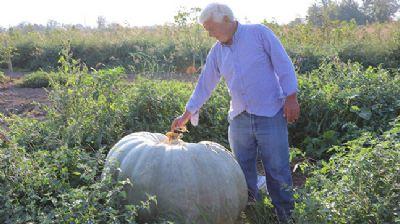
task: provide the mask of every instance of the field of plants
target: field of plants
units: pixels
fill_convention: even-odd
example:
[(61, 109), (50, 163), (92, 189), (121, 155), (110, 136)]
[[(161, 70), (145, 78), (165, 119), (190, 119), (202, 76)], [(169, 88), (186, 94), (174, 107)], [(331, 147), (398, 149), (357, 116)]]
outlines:
[[(0, 43), (8, 43), (0, 49), (3, 72), (0, 72), (1, 92), (13, 85), (13, 89), (46, 88), (46, 101), (24, 110), (0, 110), (0, 223), (134, 223), (139, 210), (149, 205), (145, 202), (137, 206), (123, 205), (126, 195), (122, 190), (125, 183), (100, 178), (107, 152), (122, 137), (132, 132), (145, 131), (163, 133), (167, 132), (173, 119), (182, 113), (195, 84), (206, 55), (213, 42), (199, 25), (194, 25), (185, 16), (175, 18), (177, 24), (145, 28), (114, 27), (84, 30), (74, 27), (43, 31), (11, 29), (0, 33)], [(352, 22), (333, 21), (321, 27), (314, 27), (308, 24), (280, 25), (265, 22), (281, 39), (295, 65), (300, 89), (298, 95), (301, 108), (300, 120), (289, 127), (293, 175), (301, 178), (294, 188), (296, 203), (293, 220), (298, 223), (400, 223), (400, 21), (359, 26)], [(199, 127), (188, 126), (190, 132), (183, 137), (185, 142), (214, 141), (229, 148), (227, 137), (229, 98), (226, 85), (222, 81), (201, 111)], [(242, 223), (275, 223), (276, 219), (269, 197), (265, 196), (264, 201), (242, 213)], [(9, 61), (14, 69), (27, 74), (20, 78), (10, 78)], [(161, 216), (156, 223), (169, 223)], [(8, 99), (0, 98), (1, 106)]]

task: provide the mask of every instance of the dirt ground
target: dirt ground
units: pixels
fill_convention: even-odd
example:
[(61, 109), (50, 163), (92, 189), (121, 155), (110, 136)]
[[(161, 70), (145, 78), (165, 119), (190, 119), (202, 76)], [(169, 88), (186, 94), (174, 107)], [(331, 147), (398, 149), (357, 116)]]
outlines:
[(0, 83), (0, 112), (7, 116), (12, 114), (16, 114), (22, 116), (28, 116), (35, 117), (39, 118), (44, 116), (43, 111), (40, 111), (39, 106), (35, 102), (42, 104), (48, 104), (47, 93), (44, 88), (20, 88), (17, 84), (19, 80), (23, 77), (23, 73), (17, 73), (7, 74), (9, 79), (4, 83)]

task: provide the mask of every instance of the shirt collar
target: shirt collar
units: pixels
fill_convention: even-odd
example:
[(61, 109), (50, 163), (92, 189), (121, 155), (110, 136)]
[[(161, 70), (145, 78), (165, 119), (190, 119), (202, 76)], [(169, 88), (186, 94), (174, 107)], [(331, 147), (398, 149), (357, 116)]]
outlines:
[(225, 44), (221, 42), (219, 43), (223, 46), (227, 46), (228, 47), (236, 44), (239, 38), (239, 35), (242, 29), (242, 23), (241, 25), (239, 21), (235, 21), (237, 22), (237, 27), (235, 32), (232, 38), (232, 43), (231, 45)]

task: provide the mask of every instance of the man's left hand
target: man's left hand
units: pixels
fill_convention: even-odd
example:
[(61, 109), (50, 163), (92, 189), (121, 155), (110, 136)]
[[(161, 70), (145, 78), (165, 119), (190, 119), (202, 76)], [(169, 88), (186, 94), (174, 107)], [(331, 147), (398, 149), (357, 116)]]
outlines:
[(297, 100), (297, 94), (295, 93), (287, 97), (284, 106), (284, 117), (286, 117), (288, 123), (291, 123), (289, 124), (296, 122), (299, 117), (300, 113), (300, 108), (299, 104)]

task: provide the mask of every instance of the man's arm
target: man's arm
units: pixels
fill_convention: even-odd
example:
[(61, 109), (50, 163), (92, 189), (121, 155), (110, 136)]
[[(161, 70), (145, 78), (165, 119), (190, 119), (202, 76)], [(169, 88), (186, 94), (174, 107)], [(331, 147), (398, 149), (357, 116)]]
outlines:
[(213, 91), (220, 80), (220, 75), (216, 61), (216, 57), (214, 49), (215, 45), (210, 51), (206, 59), (205, 65), (199, 77), (196, 87), (191, 96), (185, 107), (185, 112), (174, 120), (171, 126), (171, 130), (175, 130), (173, 129), (184, 126), (192, 116), (198, 116), (198, 112), (202, 105), (208, 100), (211, 95), (212, 91)]
[(187, 111), (188, 111), (192, 114), (196, 113), (201, 107), (209, 98), (212, 92), (220, 80), (220, 76), (218, 68), (216, 61), (216, 57), (214, 47), (210, 51), (206, 58), (206, 62), (199, 77), (196, 87), (189, 100), (185, 107)]
[(276, 73), (279, 78), (279, 82), (285, 96), (284, 115), (289, 123), (291, 123), (297, 120), (299, 116), (300, 112), (300, 108), (297, 100), (298, 84), (293, 64), (290, 58), (287, 54), (283, 46), (279, 40), (276, 36), (268, 27), (261, 25), (260, 28), (260, 35), (263, 46), (266, 53), (270, 58), (273, 66)]
[(275, 71), (279, 79), (280, 84), (283, 90), (285, 96), (289, 96), (298, 91), (297, 80), (294, 67), (292, 62), (290, 58), (287, 54), (283, 46), (272, 30), (267, 27), (261, 24), (259, 28), (260, 30), (260, 35), (263, 46), (266, 53), (269, 56)]

